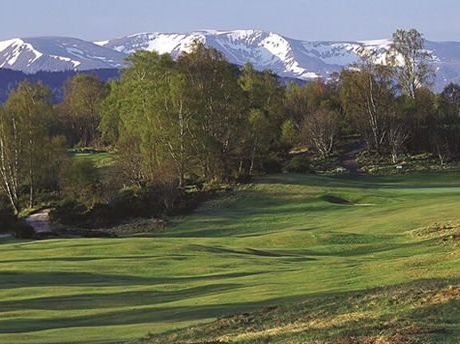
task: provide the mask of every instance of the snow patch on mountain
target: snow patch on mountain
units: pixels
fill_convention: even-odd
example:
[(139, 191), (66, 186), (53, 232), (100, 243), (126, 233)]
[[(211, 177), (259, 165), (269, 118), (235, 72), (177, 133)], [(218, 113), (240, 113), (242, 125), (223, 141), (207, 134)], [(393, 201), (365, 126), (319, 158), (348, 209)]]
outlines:
[(71, 69), (76, 69), (81, 63), (82, 62), (72, 60), (71, 58), (63, 57), (61, 56), (49, 55), (53, 58), (62, 61), (67, 62), (73, 64), (73, 68)]
[(197, 34), (173, 34), (151, 33), (140, 33), (109, 41), (95, 43), (103, 47), (109, 48), (124, 54), (128, 55), (136, 51), (141, 50), (156, 51), (161, 54), (169, 53), (173, 55), (177, 55), (184, 51), (190, 51), (194, 41), (204, 41), (204, 36)]

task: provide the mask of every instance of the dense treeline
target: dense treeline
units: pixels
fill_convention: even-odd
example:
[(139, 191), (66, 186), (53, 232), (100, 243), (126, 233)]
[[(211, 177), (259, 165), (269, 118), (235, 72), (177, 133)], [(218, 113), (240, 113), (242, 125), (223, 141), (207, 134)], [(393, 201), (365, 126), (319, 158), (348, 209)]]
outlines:
[(133, 54), (128, 61), (131, 67), (123, 72), (120, 82), (112, 85), (111, 95), (104, 102), (105, 110), (102, 116), (100, 128), (103, 142), (117, 147), (123, 164), (122, 172), (131, 183), (141, 186), (160, 179), (176, 180), (179, 186), (184, 186), (188, 177), (195, 176), (204, 180), (216, 179), (223, 182), (252, 173), (261, 157), (269, 157), (279, 152), (280, 132), (283, 116), (283, 90), (275, 75), (269, 72), (256, 73), (249, 64), (242, 70), (227, 62), (220, 52), (197, 44), (191, 53), (182, 55), (175, 61), (169, 56), (143, 51)]
[[(333, 157), (346, 139), (352, 138), (364, 144), (369, 154), (385, 157), (398, 164), (400, 154), (428, 152), (437, 155), (440, 163), (460, 159), (460, 85), (450, 84), (438, 95), (429, 90), (433, 74), (429, 55), (423, 48), (423, 36), (415, 30), (398, 30), (393, 36), (393, 43), (385, 65), (377, 63), (371, 55), (327, 81), (318, 79), (303, 86), (293, 83), (284, 86), (271, 71), (255, 71), (250, 63), (241, 68), (229, 63), (220, 52), (196, 42), (190, 53), (184, 53), (176, 59), (155, 52), (139, 51), (129, 57), (119, 79), (104, 83), (95, 75), (75, 75), (66, 82), (63, 101), (57, 105), (52, 104), (50, 91), (40, 83), (23, 82), (9, 94), (7, 102), (0, 109), (0, 183), (3, 197), (17, 215), (23, 208), (32, 208), (43, 202), (59, 201), (81, 207), (86, 211), (100, 208), (99, 204), (143, 204), (155, 201), (156, 209), (171, 210), (190, 198), (185, 191), (187, 186), (208, 187), (215, 184), (244, 180), (257, 173), (278, 172), (283, 168), (306, 171), (310, 168), (303, 157), (290, 158), (294, 148), (305, 148), (309, 155), (325, 159)], [(92, 161), (70, 158), (66, 150), (81, 147), (93, 147), (113, 150), (116, 157), (112, 172), (102, 176)], [(108, 207), (105, 212), (118, 211)]]

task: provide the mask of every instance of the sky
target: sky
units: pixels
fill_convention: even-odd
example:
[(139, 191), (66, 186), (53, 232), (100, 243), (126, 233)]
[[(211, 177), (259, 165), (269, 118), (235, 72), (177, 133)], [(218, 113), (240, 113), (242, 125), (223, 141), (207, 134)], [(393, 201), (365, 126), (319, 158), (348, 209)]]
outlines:
[(106, 40), (143, 32), (182, 33), (204, 29), (228, 30), (243, 29), (256, 29), (274, 32), (287, 37), (309, 41), (345, 41), (368, 40), (389, 38), (398, 29), (417, 29), (427, 40), (444, 41), (460, 41), (460, 0), (454, 0), (70, 0), (14, 0), (2, 2), (0, 6), (0, 41), (20, 37), (53, 36), (66, 36), (92, 41)]

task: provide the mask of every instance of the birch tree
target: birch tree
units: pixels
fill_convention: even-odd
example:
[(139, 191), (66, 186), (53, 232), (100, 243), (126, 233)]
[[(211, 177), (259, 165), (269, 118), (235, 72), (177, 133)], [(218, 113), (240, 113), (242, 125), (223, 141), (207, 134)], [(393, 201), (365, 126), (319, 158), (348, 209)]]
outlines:
[(212, 48), (205, 47), (202, 43), (196, 42), (191, 52), (182, 54), (178, 60), (178, 67), (188, 81), (193, 94), (193, 101), (189, 104), (191, 113), (197, 126), (192, 132), (193, 138), (192, 143), (196, 153), (197, 161), (201, 168), (200, 174), (207, 178), (218, 178), (225, 181), (229, 178), (234, 168), (236, 151), (239, 145), (242, 131), (243, 119), (242, 92), (238, 85), (238, 68), (227, 61), (222, 53)]
[(344, 70), (341, 74), (341, 96), (342, 104), (347, 114), (362, 135), (366, 142), (368, 149), (373, 150), (378, 154), (382, 153), (382, 149), (388, 134), (388, 125), (390, 116), (394, 113), (394, 95), (392, 90), (391, 71), (386, 67), (373, 64), (371, 61), (364, 60), (362, 63), (349, 70)]
[(406, 30), (398, 29), (392, 36), (393, 42), (390, 48), (387, 61), (389, 65), (393, 67), (396, 74), (397, 81), (403, 93), (412, 98), (416, 98), (416, 90), (421, 87), (428, 87), (430, 86), (435, 74), (431, 64), (433, 58), (430, 52), (425, 49), (425, 41), (422, 34), (415, 29)]
[(48, 169), (52, 166), (46, 158), (52, 145), (47, 129), (50, 125), (52, 109), (50, 90), (40, 83), (34, 84), (26, 80), (19, 85), (17, 89), (12, 91), (1, 114), (0, 129), (0, 170), (2, 181), (2, 187), (8, 197), (11, 205), (17, 214), (23, 206), (20, 201), (21, 190), (27, 189), (28, 198), (26, 206), (32, 208), (35, 204), (35, 197), (38, 187), (48, 173)]
[[(120, 83), (116, 86), (112, 85), (112, 93), (105, 103), (104, 116), (101, 124), (102, 134), (104, 138), (118, 139), (118, 147), (121, 151), (120, 157), (125, 170), (136, 183), (140, 184), (157, 180), (173, 167), (175, 171), (174, 177), (179, 186), (183, 186), (185, 181), (185, 175), (192, 160), (188, 154), (190, 147), (192, 116), (189, 103), (190, 88), (187, 80), (177, 67), (176, 62), (168, 55), (161, 55), (155, 52), (139, 51), (130, 56), (127, 61), (129, 67), (123, 70)], [(116, 119), (119, 128), (114, 128), (108, 119)]]
[(336, 111), (323, 107), (306, 117), (303, 123), (302, 132), (302, 137), (304, 137), (307, 143), (313, 146), (319, 153), (322, 158), (327, 158), (333, 151), (340, 128), (339, 113)]
[(17, 118), (7, 115), (3, 108), (0, 108), (0, 164), (1, 184), (1, 188), (6, 195), (14, 212), (17, 214), (20, 210), (19, 197), (20, 162), (20, 158), (22, 149), (18, 131), (18, 127)]

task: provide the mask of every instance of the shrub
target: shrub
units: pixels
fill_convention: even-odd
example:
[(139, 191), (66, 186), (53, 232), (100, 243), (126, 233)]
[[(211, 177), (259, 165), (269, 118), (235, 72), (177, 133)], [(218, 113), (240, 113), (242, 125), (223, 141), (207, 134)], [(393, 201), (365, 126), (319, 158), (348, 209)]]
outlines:
[(13, 211), (8, 207), (2, 207), (0, 210), (0, 233), (8, 231), (10, 226), (16, 221), (16, 217), (14, 215)]
[(143, 217), (160, 217), (174, 215), (181, 215), (191, 213), (204, 200), (209, 198), (215, 192), (222, 190), (222, 184), (217, 184), (207, 185), (201, 190), (187, 191), (172, 183), (163, 183), (150, 184), (150, 186), (141, 188), (137, 187), (127, 187), (118, 191), (108, 203), (96, 203), (89, 209), (82, 205), (77, 201), (70, 199), (61, 202), (51, 214), (52, 219), (57, 221), (65, 225), (70, 225), (85, 228), (99, 228), (117, 225), (128, 219)]
[(62, 201), (57, 205), (55, 209), (51, 211), (50, 216), (51, 220), (57, 221), (65, 225), (76, 225), (82, 221), (82, 215), (85, 211), (86, 207), (80, 204), (76, 201), (72, 199), (67, 198)]
[(310, 160), (306, 156), (300, 155), (298, 155), (291, 158), (286, 167), (286, 168), (288, 172), (299, 173), (311, 173), (312, 171)]
[(270, 157), (262, 160), (260, 163), (262, 171), (268, 174), (273, 174), (280, 173), (282, 170), (283, 165), (281, 159), (277, 158), (270, 158)]
[(221, 189), (222, 183), (216, 178), (212, 178), (204, 183), (203, 186), (202, 190), (208, 192), (215, 192)]
[(251, 182), (252, 178), (252, 176), (247, 173), (238, 173), (234, 175), (233, 181), (240, 184), (247, 184)]
[(69, 167), (63, 171), (63, 175), (61, 179), (61, 187), (64, 193), (84, 205), (89, 209), (100, 199), (101, 189), (100, 181), (101, 179), (100, 173), (93, 160), (86, 158), (74, 159)]
[(81, 236), (84, 238), (116, 238), (117, 236), (113, 233), (106, 232), (102, 231), (88, 230), (87, 231), (83, 231), (81, 232)]
[(10, 229), (14, 234), (16, 238), (25, 239), (30, 239), (34, 237), (35, 235), (35, 231), (33, 227), (26, 223), (22, 221), (19, 221), (10, 226)]
[(60, 236), (61, 235), (57, 232), (45, 231), (47, 232), (40, 232), (36, 233), (35, 232), (34, 239), (39, 239), (37, 240), (44, 239), (51, 239), (56, 238)]
[(192, 191), (194, 192), (183, 193), (181, 198), (177, 203), (175, 207), (168, 212), (167, 215), (186, 215), (191, 213), (203, 202), (207, 200), (212, 197), (215, 193), (214, 191)]

